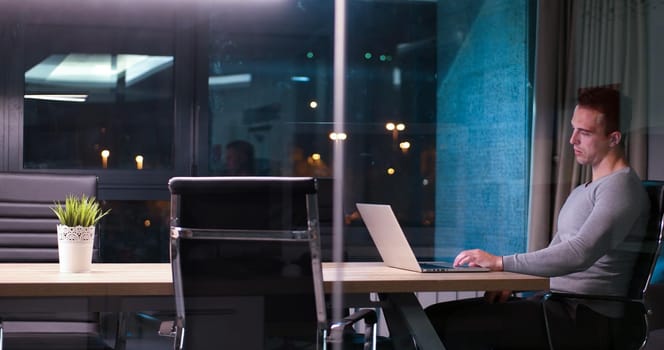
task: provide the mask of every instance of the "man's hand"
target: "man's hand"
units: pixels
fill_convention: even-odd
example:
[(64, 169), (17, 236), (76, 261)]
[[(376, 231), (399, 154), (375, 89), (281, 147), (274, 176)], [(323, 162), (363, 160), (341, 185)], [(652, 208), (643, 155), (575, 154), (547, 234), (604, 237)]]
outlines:
[(468, 250), (460, 252), (456, 257), (454, 261), (454, 266), (460, 266), (464, 265), (473, 266), (479, 266), (488, 268), (493, 271), (503, 271), (503, 262), (501, 256), (496, 256), (479, 249), (475, 249), (473, 250)]

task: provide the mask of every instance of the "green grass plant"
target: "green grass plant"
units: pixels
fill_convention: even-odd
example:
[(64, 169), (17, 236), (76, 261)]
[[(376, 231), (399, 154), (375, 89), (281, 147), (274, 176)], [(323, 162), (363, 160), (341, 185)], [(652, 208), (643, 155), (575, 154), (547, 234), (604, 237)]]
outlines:
[(110, 212), (110, 210), (103, 211), (94, 196), (89, 197), (85, 195), (79, 197), (72, 195), (68, 195), (65, 199), (64, 205), (60, 202), (55, 201), (55, 206), (50, 208), (58, 218), (61, 224), (72, 227), (79, 226), (87, 227), (96, 225), (99, 220)]

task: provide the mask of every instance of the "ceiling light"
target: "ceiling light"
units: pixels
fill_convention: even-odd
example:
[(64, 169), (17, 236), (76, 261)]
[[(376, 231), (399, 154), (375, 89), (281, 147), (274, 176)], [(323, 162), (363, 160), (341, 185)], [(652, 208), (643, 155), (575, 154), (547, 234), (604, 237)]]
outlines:
[(208, 80), (209, 86), (245, 86), (252, 82), (252, 75), (247, 73), (245, 74), (222, 75), (216, 76), (210, 76)]
[(85, 102), (88, 96), (87, 94), (25, 94), (24, 97), (25, 99), (48, 100), (52, 101), (75, 102)]

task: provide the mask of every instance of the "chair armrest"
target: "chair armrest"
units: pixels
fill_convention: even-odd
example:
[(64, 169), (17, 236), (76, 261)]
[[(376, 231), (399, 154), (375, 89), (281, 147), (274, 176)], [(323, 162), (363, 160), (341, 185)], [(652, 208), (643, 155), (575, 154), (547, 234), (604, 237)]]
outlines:
[(638, 303), (642, 304), (642, 301), (620, 296), (612, 295), (586, 294), (571, 293), (555, 292), (549, 292), (543, 295), (545, 300), (552, 299), (556, 300), (565, 299), (574, 299), (593, 300), (614, 301), (624, 303)]
[(600, 301), (610, 301), (626, 303), (640, 303), (640, 301), (631, 299), (626, 297), (605, 295), (581, 294), (574, 293), (554, 292), (547, 292), (544, 296), (545, 300), (553, 299), (551, 300), (570, 299), (597, 300)]
[(364, 320), (366, 327), (372, 328), (376, 324), (377, 320), (377, 315), (375, 310), (371, 309), (362, 309), (347, 316), (340, 321), (332, 324), (329, 329), (328, 341), (333, 342), (339, 342), (343, 341), (344, 331), (361, 320)]
[(593, 301), (600, 301), (617, 302), (621, 303), (626, 304), (638, 305), (640, 312), (644, 313), (644, 314), (648, 312), (644, 303), (642, 300), (637, 300), (625, 297), (617, 296), (604, 295), (582, 294), (573, 293), (555, 292), (549, 292), (544, 295), (543, 299), (544, 301), (549, 300), (574, 299)]

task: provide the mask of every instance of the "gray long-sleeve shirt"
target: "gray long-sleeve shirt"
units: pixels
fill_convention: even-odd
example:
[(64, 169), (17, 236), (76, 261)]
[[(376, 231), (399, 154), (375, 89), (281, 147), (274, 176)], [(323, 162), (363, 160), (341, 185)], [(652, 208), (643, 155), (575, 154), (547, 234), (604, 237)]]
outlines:
[[(587, 184), (581, 185), (574, 189), (561, 209), (558, 220), (558, 231), (548, 247), (537, 251), (521, 254), (516, 254), (503, 257), (504, 270), (509, 271), (551, 277), (550, 288), (555, 291), (590, 294), (625, 296), (631, 279), (636, 255), (624, 240), (628, 237), (642, 237), (645, 233), (649, 212), (649, 200), (639, 178), (631, 168), (625, 168)], [(606, 314), (616, 314), (608, 309), (591, 305), (592, 308)]]

